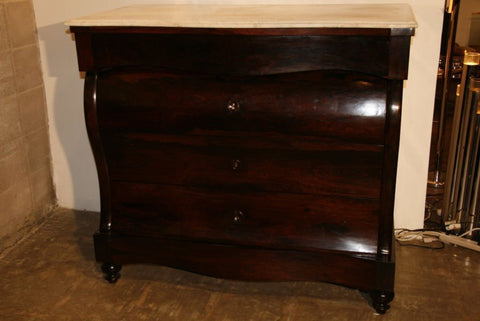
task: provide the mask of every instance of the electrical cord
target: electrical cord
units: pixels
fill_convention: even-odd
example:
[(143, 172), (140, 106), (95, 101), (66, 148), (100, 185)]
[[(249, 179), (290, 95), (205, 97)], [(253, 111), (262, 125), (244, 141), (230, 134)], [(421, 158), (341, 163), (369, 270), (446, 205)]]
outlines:
[(397, 229), (394, 231), (396, 241), (401, 245), (413, 246), (434, 249), (440, 249), (444, 248), (446, 244), (449, 244), (480, 252), (480, 245), (475, 241), (462, 237), (472, 232), (480, 229), (480, 228), (474, 228), (459, 236), (452, 234), (447, 234), (442, 231), (440, 232), (436, 230), (419, 230)]
[(394, 233), (397, 243), (403, 246), (411, 246), (424, 248), (437, 249), (443, 249), (446, 244), (439, 239), (440, 232), (433, 230), (417, 229), (419, 230), (400, 229), (396, 229)]
[(471, 229), (460, 235), (459, 236), (459, 237), (463, 237), (470, 234), (475, 231), (479, 231), (480, 229), (480, 228), (474, 228), (472, 229)]

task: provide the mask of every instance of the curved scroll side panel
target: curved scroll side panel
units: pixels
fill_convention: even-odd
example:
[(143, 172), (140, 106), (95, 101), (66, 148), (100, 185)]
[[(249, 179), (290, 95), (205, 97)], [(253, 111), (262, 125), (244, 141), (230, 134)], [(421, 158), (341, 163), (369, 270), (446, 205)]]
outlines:
[(101, 211), (100, 228), (100, 232), (109, 232), (111, 228), (111, 193), (109, 173), (103, 147), (101, 141), (97, 113), (97, 86), (98, 74), (94, 72), (87, 72), (85, 80), (84, 97), (84, 110), (87, 129), (89, 139), (96, 165), (100, 189)]

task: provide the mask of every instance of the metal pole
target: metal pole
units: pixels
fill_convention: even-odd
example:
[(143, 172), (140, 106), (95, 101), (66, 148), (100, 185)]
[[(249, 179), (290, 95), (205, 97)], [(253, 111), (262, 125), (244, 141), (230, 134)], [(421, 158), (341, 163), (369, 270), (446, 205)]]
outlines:
[(469, 100), (471, 92), (468, 88), (471, 76), (480, 62), (480, 54), (475, 52), (465, 52), (464, 61), (464, 68), (461, 83), (457, 88), (457, 97), (455, 105), (454, 116), (452, 126), (452, 132), (449, 153), (443, 202), (442, 214), (444, 221), (450, 221), (455, 219), (458, 223), (458, 208), (459, 197), (462, 191), (460, 187), (462, 182), (463, 165), (465, 154), (465, 148), (467, 136), (467, 132), (470, 116), (469, 109), (464, 102)]
[(443, 186), (445, 184), (441, 180), (440, 174), (441, 172), (443, 138), (444, 134), (445, 111), (448, 94), (448, 82), (451, 74), (452, 56), (454, 48), (454, 42), (457, 18), (458, 16), (458, 1), (452, 0), (447, 1), (445, 11), (450, 15), (446, 50), (445, 59), (445, 63), (442, 88), (442, 96), (440, 110), (439, 128), (437, 134), (436, 145), (434, 179), (428, 181), (428, 185), (438, 188)]
[(466, 222), (465, 216), (469, 211), (469, 205), (471, 201), (473, 186), (473, 181), (472, 183), (474, 169), (476, 161), (475, 156), (476, 143), (475, 126), (477, 118), (476, 117), (476, 96), (471, 86), (476, 82), (474, 78), (469, 78), (468, 99), (465, 105), (465, 113), (467, 117), (462, 127), (465, 133), (465, 141), (463, 154), (464, 158), (460, 163), (464, 169), (462, 169), (461, 182), (458, 196), (457, 211), (457, 222), (462, 223)]
[(473, 96), (472, 105), (471, 107), (474, 121), (473, 136), (474, 134), (474, 149), (472, 157), (472, 174), (473, 188), (467, 213), (469, 217), (468, 228), (470, 238), (472, 235), (472, 231), (475, 226), (475, 218), (478, 212), (477, 205), (478, 207), (478, 202), (480, 186), (480, 156), (479, 152), (480, 142), (480, 78), (471, 79), (470, 86), (470, 90)]

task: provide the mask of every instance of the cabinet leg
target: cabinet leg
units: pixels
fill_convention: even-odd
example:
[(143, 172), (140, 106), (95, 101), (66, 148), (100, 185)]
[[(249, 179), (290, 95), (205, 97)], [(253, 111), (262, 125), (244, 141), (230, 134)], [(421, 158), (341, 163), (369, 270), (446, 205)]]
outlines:
[(110, 283), (115, 283), (120, 277), (120, 275), (121, 265), (115, 264), (116, 263), (104, 262), (102, 266), (102, 270), (105, 274), (105, 279)]
[(372, 299), (373, 303), (373, 306), (377, 313), (381, 314), (385, 314), (385, 313), (390, 307), (389, 303), (393, 300), (394, 296), (394, 292), (388, 291), (373, 291), (370, 295)]

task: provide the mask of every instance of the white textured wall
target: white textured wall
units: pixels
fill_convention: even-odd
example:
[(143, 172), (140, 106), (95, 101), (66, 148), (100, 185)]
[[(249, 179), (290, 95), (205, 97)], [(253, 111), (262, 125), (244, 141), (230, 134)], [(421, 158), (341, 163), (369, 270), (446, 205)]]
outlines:
[[(39, 35), (46, 90), (50, 127), (50, 134), (55, 181), (58, 201), (61, 206), (78, 209), (99, 210), (99, 193), (95, 167), (88, 142), (84, 124), (82, 103), (83, 81), (77, 69), (76, 57), (74, 43), (63, 22), (68, 19), (131, 4), (150, 3), (293, 3), (394, 3), (402, 1), (394, 0), (355, 0), (335, 1), (319, 0), (315, 1), (233, 0), (226, 1), (196, 0), (171, 1), (125, 0), (62, 0), (33, 0), (34, 4)], [(410, 63), (409, 80), (405, 83), (403, 113), (395, 214), (395, 227), (418, 228), (423, 227), (423, 220), (428, 164), (431, 124), (443, 12), (444, 0), (403, 0), (411, 5), (419, 25), (412, 43)]]

